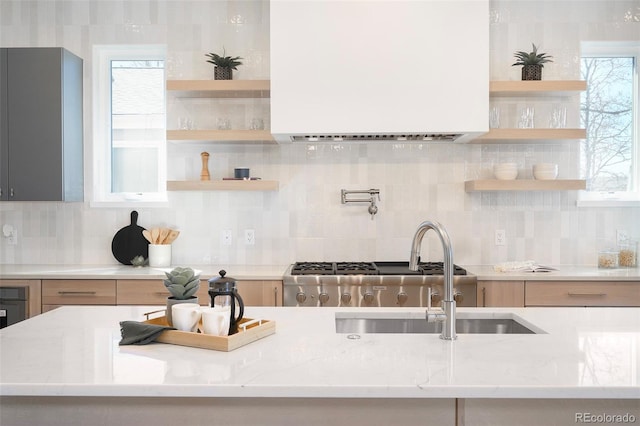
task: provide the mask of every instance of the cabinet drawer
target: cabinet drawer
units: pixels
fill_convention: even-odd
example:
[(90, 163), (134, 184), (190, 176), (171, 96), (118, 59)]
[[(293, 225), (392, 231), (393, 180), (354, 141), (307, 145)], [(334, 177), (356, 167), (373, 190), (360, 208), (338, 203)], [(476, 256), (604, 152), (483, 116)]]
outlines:
[(525, 306), (592, 306), (596, 307), (619, 306), (635, 307), (640, 306), (640, 282), (621, 282), (609, 281), (587, 282), (547, 281), (527, 281), (525, 288)]
[[(166, 305), (167, 299), (170, 295), (169, 291), (165, 287), (161, 279), (156, 280), (117, 280), (117, 305)], [(200, 287), (196, 294), (199, 298), (200, 305), (209, 305), (208, 284), (207, 280), (201, 280)]]
[(116, 302), (116, 284), (115, 280), (42, 280), (42, 305), (114, 305)]
[(524, 307), (524, 281), (478, 281), (477, 286), (477, 306), (482, 307)]

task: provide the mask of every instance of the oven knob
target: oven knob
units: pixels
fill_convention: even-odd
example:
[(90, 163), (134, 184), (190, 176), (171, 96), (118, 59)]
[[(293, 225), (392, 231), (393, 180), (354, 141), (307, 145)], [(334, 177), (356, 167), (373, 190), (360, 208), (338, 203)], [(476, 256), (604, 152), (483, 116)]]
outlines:
[(350, 293), (343, 293), (341, 296), (341, 300), (343, 304), (348, 305), (346, 304), (350, 304), (352, 298)]
[(365, 303), (369, 304), (373, 302), (374, 301), (374, 297), (373, 293), (369, 292), (367, 292), (363, 295), (363, 299)]
[(296, 295), (296, 300), (298, 303), (299, 304), (303, 304), (306, 300), (306, 296), (304, 292), (298, 292)]
[(397, 300), (399, 305), (404, 305), (406, 302), (408, 298), (408, 296), (406, 292), (399, 292), (397, 296)]
[(319, 294), (319, 300), (321, 304), (324, 304), (328, 302), (329, 300), (329, 295), (326, 293), (324, 292)]
[(457, 305), (458, 304), (462, 303), (464, 299), (463, 294), (462, 292), (456, 291), (454, 288), (454, 294), (453, 298)]

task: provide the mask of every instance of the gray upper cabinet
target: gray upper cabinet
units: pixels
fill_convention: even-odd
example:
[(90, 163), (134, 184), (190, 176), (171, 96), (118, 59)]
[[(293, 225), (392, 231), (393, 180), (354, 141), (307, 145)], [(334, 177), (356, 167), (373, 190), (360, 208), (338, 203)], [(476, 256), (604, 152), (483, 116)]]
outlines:
[(0, 187), (1, 191), (0, 200), (21, 201), (83, 201), (83, 63), (82, 59), (61, 48), (0, 48)]

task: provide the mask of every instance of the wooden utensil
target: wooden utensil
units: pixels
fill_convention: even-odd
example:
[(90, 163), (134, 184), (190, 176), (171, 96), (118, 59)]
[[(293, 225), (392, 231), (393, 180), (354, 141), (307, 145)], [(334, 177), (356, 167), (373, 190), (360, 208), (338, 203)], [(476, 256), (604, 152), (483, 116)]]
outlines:
[(145, 229), (145, 230), (142, 231), (142, 233), (145, 238), (149, 243), (153, 243), (153, 241), (152, 236), (150, 231)]
[(160, 234), (158, 240), (158, 244), (167, 244), (165, 241), (170, 231), (170, 229), (166, 228), (161, 228), (160, 230)]
[(158, 241), (160, 233), (160, 229), (158, 228), (152, 228), (151, 231), (152, 240), (152, 244), (158, 244)]
[(171, 229), (165, 241), (165, 244), (170, 244), (177, 238), (180, 233), (179, 231)]

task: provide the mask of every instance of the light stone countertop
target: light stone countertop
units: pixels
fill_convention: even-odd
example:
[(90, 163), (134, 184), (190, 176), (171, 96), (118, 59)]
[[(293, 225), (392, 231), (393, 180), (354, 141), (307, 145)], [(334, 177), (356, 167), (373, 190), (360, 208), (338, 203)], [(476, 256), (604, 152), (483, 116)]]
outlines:
[(225, 266), (205, 265), (177, 265), (165, 268), (139, 267), (119, 264), (115, 265), (46, 265), (34, 264), (16, 265), (2, 264), (0, 268), (0, 279), (166, 279), (164, 271), (169, 271), (176, 266), (188, 266), (200, 272), (201, 280), (219, 276), (219, 270), (226, 270), (227, 276), (240, 280), (281, 280), (289, 265), (229, 265)]
[[(16, 265), (2, 264), (0, 268), (0, 279), (153, 279), (164, 278), (164, 271), (172, 268), (157, 268), (145, 267), (137, 268), (127, 265), (28, 265)], [(558, 271), (546, 272), (495, 272), (492, 265), (460, 265), (470, 273), (476, 275), (479, 280), (566, 280), (589, 281), (640, 281), (640, 268), (630, 268), (600, 269), (595, 266), (552, 265)], [(201, 279), (209, 278), (218, 276), (218, 272), (223, 269), (227, 271), (227, 276), (240, 280), (281, 280), (286, 273), (290, 265), (229, 265), (225, 266), (205, 265), (182, 265), (191, 267), (201, 272)]]
[(335, 332), (335, 313), (353, 312), (356, 316), (374, 313), (424, 318), (424, 308), (246, 308), (245, 317), (276, 320), (276, 333), (230, 352), (223, 352), (158, 343), (141, 346), (120, 346), (119, 320), (143, 320), (142, 315), (155, 307), (116, 306), (91, 307), (63, 307), (0, 330), (0, 395), (33, 396), (269, 397), (366, 398), (566, 398), (640, 399), (640, 308), (458, 308), (458, 316), (514, 316), (530, 326), (543, 330), (545, 334), (513, 335), (459, 334), (456, 341), (442, 341), (437, 334), (361, 334), (359, 340)]
[(593, 266), (547, 265), (558, 269), (554, 271), (544, 272), (496, 272), (493, 266), (489, 265), (460, 265), (470, 273), (476, 275), (479, 280), (520, 280), (543, 281), (564, 281), (568, 280), (575, 281), (640, 281), (640, 268), (626, 268), (604, 269)]

